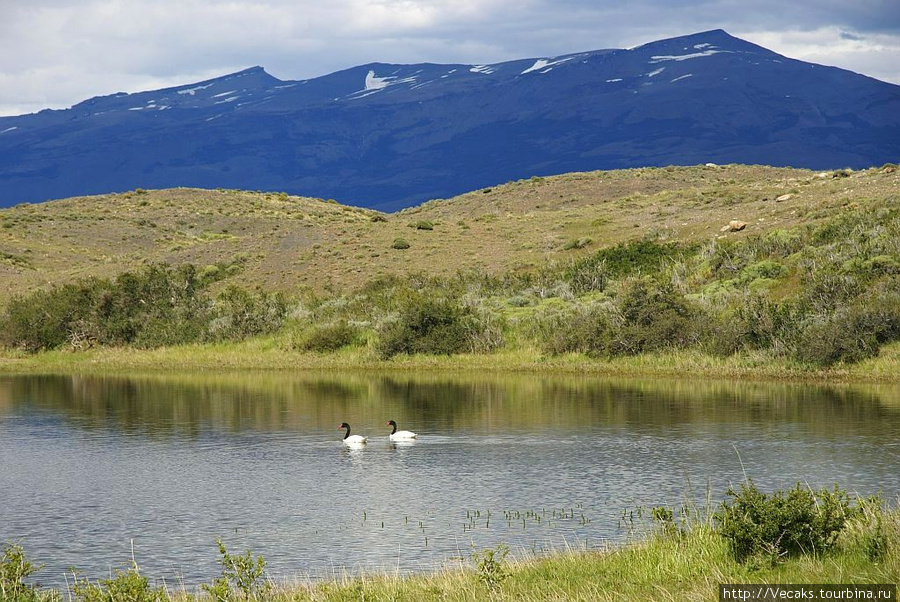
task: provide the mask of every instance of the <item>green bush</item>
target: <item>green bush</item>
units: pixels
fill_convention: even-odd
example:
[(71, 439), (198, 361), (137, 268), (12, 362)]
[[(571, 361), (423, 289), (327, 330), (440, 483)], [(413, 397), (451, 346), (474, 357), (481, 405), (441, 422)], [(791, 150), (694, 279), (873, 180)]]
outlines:
[(131, 568), (125, 571), (116, 568), (114, 577), (93, 583), (88, 580), (76, 577), (72, 588), (76, 602), (117, 602), (121, 601), (138, 602), (164, 602), (170, 600), (163, 587), (153, 588), (147, 578), (140, 574), (138, 567), (135, 563)]
[(505, 580), (509, 578), (510, 574), (505, 561), (510, 549), (502, 543), (495, 549), (486, 549), (479, 552), (474, 552), (473, 557), (476, 567), (476, 575), (479, 581), (491, 591), (498, 589)]
[(381, 357), (386, 359), (399, 354), (419, 354), (450, 355), (468, 350), (470, 339), (471, 312), (464, 309), (456, 302), (446, 299), (437, 299), (414, 293), (404, 301), (400, 309), (400, 316), (394, 321), (389, 322), (381, 329), (377, 349)]
[(609, 307), (598, 305), (577, 305), (562, 309), (556, 307), (545, 310), (536, 317), (536, 335), (544, 352), (555, 355), (573, 352), (596, 354), (607, 352), (614, 334)]
[(643, 240), (619, 244), (599, 251), (591, 257), (584, 260), (588, 264), (605, 264), (608, 275), (613, 278), (625, 276), (637, 273), (648, 273), (658, 270), (664, 263), (685, 257), (693, 250), (689, 247), (684, 247), (675, 243), (660, 243), (650, 240)]
[(210, 311), (210, 320), (207, 332), (207, 338), (216, 341), (224, 340), (235, 341), (274, 332), (283, 325), (287, 314), (287, 301), (280, 293), (266, 294), (254, 294), (231, 284), (216, 299)]
[(45, 291), (39, 290), (25, 296), (16, 296), (11, 299), (0, 321), (0, 335), (4, 346), (19, 349), (31, 353), (57, 348), (68, 342), (76, 329), (85, 322), (91, 312), (92, 296), (88, 286), (64, 285)]
[(41, 599), (36, 587), (24, 581), (41, 568), (27, 560), (22, 547), (16, 544), (4, 544), (3, 553), (0, 559), (0, 600), (15, 602), (29, 602), (36, 601)]
[(410, 248), (410, 243), (406, 240), (402, 238), (396, 238), (393, 242), (391, 246), (394, 250), (395, 249), (401, 250)]
[(149, 348), (209, 340), (239, 340), (252, 336), (273, 332), (283, 324), (287, 311), (287, 302), (281, 294), (254, 294), (231, 285), (213, 301), (205, 290), (215, 275), (210, 265), (200, 273), (192, 264), (178, 266), (150, 265), (139, 271), (122, 273), (113, 280), (92, 278), (13, 298), (0, 319), (0, 340), (5, 346), (34, 352), (61, 347), (67, 343), (77, 348), (86, 342), (112, 346), (131, 346)]
[(350, 324), (345, 320), (341, 320), (331, 324), (317, 325), (301, 340), (298, 346), (303, 350), (317, 352), (332, 352), (354, 344), (358, 341), (361, 333), (359, 328)]
[(725, 538), (736, 560), (743, 561), (755, 556), (778, 559), (786, 555), (809, 554), (820, 553), (832, 547), (848, 519), (854, 518), (859, 512), (858, 508), (852, 508), (847, 493), (836, 486), (833, 491), (823, 489), (815, 493), (798, 482), (795, 487), (786, 491), (777, 491), (770, 495), (760, 492), (752, 481), (742, 483), (739, 492), (730, 487), (726, 493), (731, 500), (724, 500), (714, 515), (719, 533)]
[(423, 230), (430, 231), (434, 229), (434, 225), (431, 221), (423, 220), (419, 220), (414, 225), (417, 230)]
[(822, 366), (830, 366), (839, 362), (854, 363), (877, 355), (879, 346), (876, 334), (861, 326), (852, 311), (841, 310), (823, 320), (810, 323), (800, 335), (794, 356), (800, 361)]
[(647, 279), (643, 278), (626, 282), (618, 298), (618, 306), (623, 322), (613, 336), (609, 346), (609, 351), (614, 354), (634, 354), (669, 348), (682, 348), (699, 340), (699, 329), (696, 322), (698, 313), (683, 296), (674, 291), (670, 285), (658, 285)]
[(216, 539), (221, 557), (220, 562), (222, 569), (221, 575), (213, 580), (212, 584), (203, 584), (202, 589), (211, 595), (216, 602), (229, 602), (236, 599), (253, 600), (262, 600), (270, 588), (270, 584), (265, 577), (265, 570), (266, 562), (261, 555), (254, 560), (250, 551), (246, 551), (244, 555), (230, 555), (221, 539)]

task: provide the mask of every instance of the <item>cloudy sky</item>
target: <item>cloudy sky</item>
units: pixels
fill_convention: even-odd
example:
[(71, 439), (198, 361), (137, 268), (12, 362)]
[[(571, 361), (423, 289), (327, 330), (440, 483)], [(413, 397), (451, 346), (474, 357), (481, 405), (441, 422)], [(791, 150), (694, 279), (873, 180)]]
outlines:
[(717, 28), (790, 57), (845, 68), (900, 85), (900, 0), (630, 0), (626, 2), (601, 0), (0, 0), (0, 115), (15, 115), (47, 108), (64, 108), (92, 96), (180, 85), (259, 65), (280, 79), (304, 79), (369, 62), (491, 63), (517, 58), (544, 57), (592, 49), (633, 47), (650, 41)]

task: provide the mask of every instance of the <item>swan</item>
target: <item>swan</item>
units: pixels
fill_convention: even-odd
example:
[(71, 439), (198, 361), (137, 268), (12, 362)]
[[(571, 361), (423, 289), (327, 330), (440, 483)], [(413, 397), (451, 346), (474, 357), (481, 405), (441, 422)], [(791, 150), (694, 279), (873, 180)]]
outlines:
[(350, 435), (350, 425), (344, 421), (339, 427), (341, 429), (346, 429), (346, 433), (343, 439), (343, 442), (348, 445), (356, 445), (365, 444), (368, 438), (358, 435)]
[(407, 440), (416, 439), (418, 435), (415, 433), (407, 430), (397, 431), (397, 424), (394, 420), (391, 420), (386, 423), (394, 428), (389, 436), (390, 441)]

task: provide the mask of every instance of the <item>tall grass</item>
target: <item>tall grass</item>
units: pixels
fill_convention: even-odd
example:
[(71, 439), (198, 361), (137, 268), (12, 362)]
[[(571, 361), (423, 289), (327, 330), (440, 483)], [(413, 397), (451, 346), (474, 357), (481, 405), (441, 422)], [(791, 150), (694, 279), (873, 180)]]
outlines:
[[(738, 555), (720, 514), (729, 506), (723, 503), (716, 513), (689, 509), (677, 513), (667, 508), (656, 508), (642, 515), (649, 519), (630, 543), (589, 550), (567, 550), (540, 557), (526, 555), (508, 556), (505, 546), (474, 552), (467, 567), (441, 570), (422, 575), (404, 576), (394, 573), (345, 573), (324, 581), (276, 581), (266, 576), (264, 558), (228, 553), (222, 541), (218, 542), (223, 573), (199, 591), (175, 591), (155, 585), (139, 572), (137, 565), (98, 582), (79, 578), (66, 598), (77, 602), (128, 600), (152, 601), (221, 600), (323, 601), (338, 600), (526, 600), (715, 600), (720, 583), (815, 583), (856, 584), (895, 583), (900, 579), (900, 510), (886, 509), (874, 500), (857, 500), (847, 512), (829, 547), (816, 550), (799, 549), (760, 561), (760, 555)], [(63, 592), (43, 589), (24, 583), (34, 569), (19, 546), (8, 545), (0, 566), (0, 587), (4, 601), (63, 600)], [(778, 503), (766, 507), (764, 519), (783, 522), (785, 528), (803, 524), (803, 513), (780, 514)], [(828, 512), (791, 493), (775, 492), (767, 500), (787, 500), (814, 513)], [(750, 502), (757, 498), (741, 489), (742, 500)]]

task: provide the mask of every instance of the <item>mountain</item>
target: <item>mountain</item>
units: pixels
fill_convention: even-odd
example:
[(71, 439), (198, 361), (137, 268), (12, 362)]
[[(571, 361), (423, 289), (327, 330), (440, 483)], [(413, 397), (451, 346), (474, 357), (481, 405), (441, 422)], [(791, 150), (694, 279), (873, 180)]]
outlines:
[(0, 205), (142, 188), (191, 187), (257, 189), (336, 199), (344, 203), (390, 210), (534, 175), (630, 167), (732, 162), (813, 168), (862, 167), (900, 160), (900, 87), (857, 74), (790, 59), (717, 30), (645, 44), (633, 49), (600, 50), (549, 58), (533, 58), (488, 65), (396, 65), (373, 63), (304, 81), (282, 81), (255, 67), (217, 79), (161, 90), (93, 98), (66, 109), (0, 119)]

